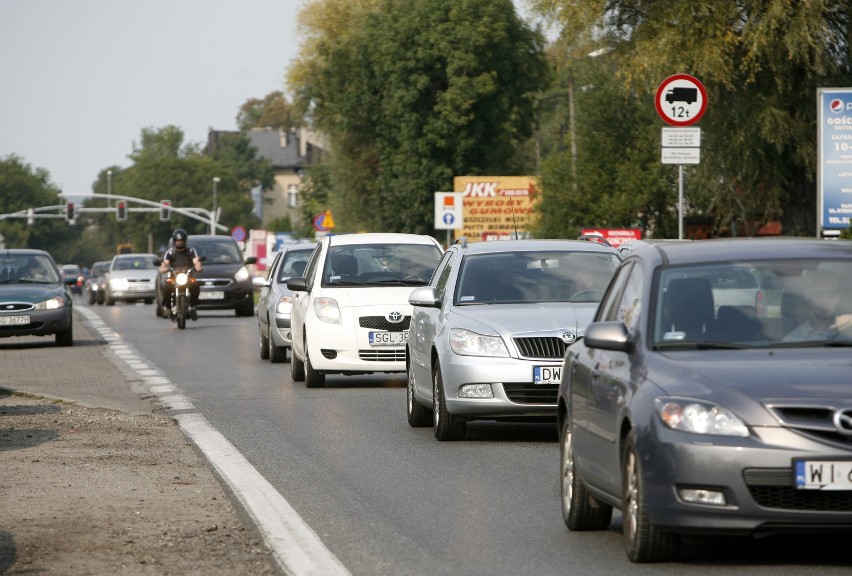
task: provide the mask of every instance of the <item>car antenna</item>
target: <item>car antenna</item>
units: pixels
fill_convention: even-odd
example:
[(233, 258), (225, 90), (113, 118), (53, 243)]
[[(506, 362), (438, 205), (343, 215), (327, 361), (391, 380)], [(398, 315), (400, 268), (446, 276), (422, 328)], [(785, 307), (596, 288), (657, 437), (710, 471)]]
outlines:
[(515, 239), (519, 239), (518, 231), (517, 226), (516, 217), (512, 200), (511, 196), (509, 199), (509, 204), (510, 208), (512, 211), (512, 218), (514, 230), (514, 237)]

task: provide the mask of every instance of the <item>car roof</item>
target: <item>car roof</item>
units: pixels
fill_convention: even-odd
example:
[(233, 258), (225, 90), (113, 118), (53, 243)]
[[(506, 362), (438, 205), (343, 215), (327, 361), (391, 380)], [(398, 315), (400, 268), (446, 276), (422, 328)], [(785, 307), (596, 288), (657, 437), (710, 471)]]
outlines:
[(567, 250), (619, 255), (613, 248), (601, 243), (582, 240), (554, 239), (525, 239), (484, 241), (468, 243), (460, 239), (452, 246), (458, 246), (468, 254), (517, 251)]
[(360, 234), (348, 234), (334, 235), (329, 237), (329, 245), (339, 246), (343, 245), (364, 244), (416, 244), (433, 245), (438, 246), (437, 241), (432, 236), (403, 233), (364, 233)]
[(199, 241), (203, 242), (208, 241), (218, 241), (236, 242), (231, 236), (221, 235), (188, 235), (188, 243), (191, 243), (193, 241)]
[(852, 258), (852, 242), (841, 240), (830, 240), (782, 237), (773, 238), (738, 238), (699, 240), (694, 242), (649, 244), (638, 247), (627, 256), (628, 260), (631, 256), (659, 259), (666, 265), (723, 261), (733, 259), (770, 259), (774, 257), (788, 259), (805, 259), (817, 256), (824, 258), (838, 257), (843, 258)]
[(156, 258), (157, 256), (151, 253), (127, 253), (123, 254), (114, 255), (113, 259), (133, 259), (141, 257), (149, 257)]
[(4, 254), (6, 253), (14, 255), (49, 255), (48, 252), (40, 249), (24, 248), (7, 248), (0, 250), (0, 254)]

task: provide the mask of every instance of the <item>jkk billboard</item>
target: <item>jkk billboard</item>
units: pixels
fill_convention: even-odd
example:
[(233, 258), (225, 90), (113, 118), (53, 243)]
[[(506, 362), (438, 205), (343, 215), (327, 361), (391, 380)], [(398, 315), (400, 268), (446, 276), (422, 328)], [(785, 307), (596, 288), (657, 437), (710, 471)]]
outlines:
[(535, 199), (536, 185), (534, 178), (525, 176), (506, 177), (502, 176), (463, 176), (454, 178), (454, 192), (463, 193), (463, 228), (455, 231), (455, 238), (467, 236), (470, 241), (529, 237), (529, 229), (533, 214), (533, 203)]

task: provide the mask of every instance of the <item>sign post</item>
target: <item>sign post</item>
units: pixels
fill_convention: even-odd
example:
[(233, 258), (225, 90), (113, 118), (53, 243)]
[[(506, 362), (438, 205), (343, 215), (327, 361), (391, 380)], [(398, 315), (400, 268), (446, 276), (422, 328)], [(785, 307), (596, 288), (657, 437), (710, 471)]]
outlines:
[(708, 100), (706, 90), (699, 80), (687, 74), (676, 74), (665, 79), (658, 87), (655, 99), (655, 107), (660, 117), (668, 124), (676, 128), (663, 128), (662, 164), (679, 164), (678, 203), (679, 207), (678, 238), (683, 239), (683, 164), (698, 164), (700, 160), (700, 128), (685, 128), (699, 121), (705, 112)]
[(434, 228), (437, 230), (443, 229), (447, 230), (447, 248), (451, 243), (450, 237), (452, 230), (462, 229), (464, 224), (463, 205), (463, 193), (441, 192), (434, 192), (435, 203), (434, 214)]

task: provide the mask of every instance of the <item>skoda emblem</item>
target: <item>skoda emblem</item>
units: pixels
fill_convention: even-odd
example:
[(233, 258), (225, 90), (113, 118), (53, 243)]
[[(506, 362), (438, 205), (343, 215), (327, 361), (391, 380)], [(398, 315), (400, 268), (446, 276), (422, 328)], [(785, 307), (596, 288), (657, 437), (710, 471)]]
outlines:
[(852, 436), (852, 408), (846, 408), (835, 412), (833, 418), (833, 423), (840, 434), (847, 436)]
[(572, 330), (568, 330), (561, 335), (562, 340), (567, 344), (570, 344), (576, 341), (577, 337), (576, 332)]
[(401, 313), (396, 311), (389, 313), (386, 317), (389, 322), (394, 323), (398, 323), (402, 321), (403, 317)]

